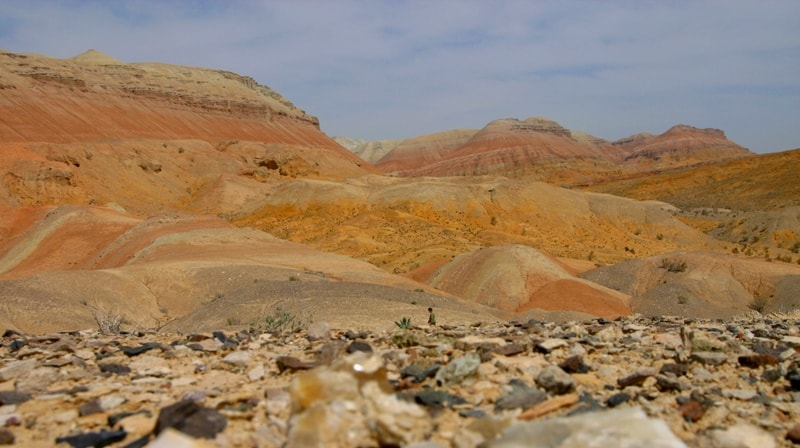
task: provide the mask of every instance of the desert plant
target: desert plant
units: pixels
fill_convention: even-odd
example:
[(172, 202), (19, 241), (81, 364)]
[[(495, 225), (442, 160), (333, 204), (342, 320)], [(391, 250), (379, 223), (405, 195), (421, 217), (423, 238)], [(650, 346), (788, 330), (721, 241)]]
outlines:
[(92, 315), (101, 334), (110, 335), (120, 333), (123, 320), (122, 316), (119, 310), (113, 311), (109, 311), (99, 305), (97, 309), (92, 311)]
[(395, 325), (400, 329), (405, 330), (410, 328), (411, 326), (411, 319), (408, 317), (404, 317), (398, 321), (395, 321)]
[(669, 272), (674, 272), (674, 273), (686, 271), (687, 267), (686, 261), (673, 259), (663, 258), (659, 267), (665, 269)]
[(684, 305), (688, 303), (688, 297), (684, 295), (679, 295), (678, 298), (678, 303), (682, 305)]
[(269, 333), (278, 334), (287, 331), (293, 332), (308, 325), (307, 321), (290, 312), (286, 311), (279, 307), (277, 307), (273, 313), (264, 318), (264, 322), (260, 326), (265, 332)]

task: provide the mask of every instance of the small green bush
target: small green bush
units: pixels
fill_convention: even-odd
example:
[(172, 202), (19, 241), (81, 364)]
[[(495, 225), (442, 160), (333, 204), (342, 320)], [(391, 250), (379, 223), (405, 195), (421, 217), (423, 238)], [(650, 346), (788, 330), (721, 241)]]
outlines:
[(410, 328), (411, 326), (411, 319), (408, 317), (403, 317), (400, 321), (395, 321), (395, 325), (400, 329), (405, 330)]

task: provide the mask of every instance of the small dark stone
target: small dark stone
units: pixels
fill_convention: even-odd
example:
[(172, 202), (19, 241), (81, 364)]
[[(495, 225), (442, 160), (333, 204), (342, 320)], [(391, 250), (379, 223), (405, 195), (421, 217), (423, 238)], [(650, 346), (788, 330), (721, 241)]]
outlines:
[(72, 436), (59, 437), (56, 439), (56, 443), (66, 443), (75, 448), (91, 448), (89, 447), (99, 448), (107, 446), (120, 441), (124, 440), (127, 435), (127, 431), (122, 430), (118, 431), (103, 431), (96, 433), (85, 433)]
[(670, 391), (682, 391), (685, 387), (675, 378), (663, 375), (658, 375), (656, 378), (656, 385), (659, 390), (667, 392)]
[(415, 382), (419, 383), (423, 381), (427, 378), (434, 376), (442, 365), (438, 363), (422, 362), (415, 362), (401, 369), (401, 377), (412, 377)]
[(155, 434), (159, 434), (167, 428), (173, 428), (191, 436), (197, 438), (201, 438), (212, 439), (227, 426), (227, 421), (224, 415), (214, 409), (200, 406), (192, 400), (183, 400), (161, 409), (154, 430)]
[(570, 374), (577, 373), (586, 373), (589, 371), (589, 367), (585, 364), (584, 364), (582, 356), (578, 355), (572, 355), (567, 358), (558, 365), (561, 369)]
[(0, 391), (0, 405), (14, 405), (24, 403), (32, 398), (31, 394), (26, 392), (11, 390), (7, 391)]
[(149, 443), (151, 438), (151, 434), (147, 434), (123, 446), (122, 448), (145, 448)]
[(790, 383), (791, 388), (794, 390), (800, 391), (800, 373), (798, 372), (794, 372), (786, 375), (786, 378)]
[(0, 445), (13, 445), (15, 441), (15, 437), (13, 433), (9, 430), (5, 428), (0, 428)]
[(666, 374), (670, 373), (676, 376), (684, 376), (688, 373), (689, 367), (687, 364), (677, 363), (671, 363), (662, 365), (659, 373)]
[(510, 381), (512, 391), (498, 398), (495, 403), (495, 411), (501, 411), (515, 409), (525, 409), (533, 406), (546, 400), (547, 394), (543, 391), (529, 386), (523, 381), (515, 378)]
[(127, 366), (119, 364), (111, 363), (106, 364), (102, 364), (99, 366), (101, 372), (111, 373), (119, 375), (126, 375), (131, 373), (131, 369)]
[(607, 407), (613, 408), (628, 401), (632, 398), (631, 395), (623, 392), (621, 392), (613, 395), (606, 400)]
[(230, 345), (234, 348), (238, 346), (238, 341), (234, 339), (230, 338), (220, 331), (216, 331), (212, 333), (214, 338), (218, 340), (223, 344), (223, 349), (225, 345)]
[(782, 372), (778, 369), (767, 369), (762, 373), (761, 378), (769, 383), (773, 383), (779, 380), (782, 376)]
[(356, 340), (352, 342), (347, 346), (346, 351), (348, 354), (358, 352), (372, 353), (373, 351), (371, 345), (363, 341)]
[(194, 351), (204, 351), (204, 350), (203, 346), (198, 343), (190, 343), (186, 345), (186, 347)]
[(16, 336), (20, 336), (22, 335), (18, 332), (14, 330), (10, 329), (6, 329), (3, 334), (2, 337), (7, 338), (7, 337)]
[(653, 372), (647, 371), (639, 371), (625, 377), (618, 379), (617, 384), (622, 388), (630, 386), (640, 386), (654, 373), (654, 369)]
[(567, 415), (571, 416), (585, 413), (590, 412), (594, 412), (602, 410), (603, 406), (591, 395), (587, 393), (582, 393), (577, 404), (575, 405), (574, 409), (570, 411)]
[(26, 345), (28, 344), (23, 340), (19, 339), (12, 341), (9, 345), (9, 351), (14, 352), (20, 349)]
[(128, 417), (139, 414), (144, 414), (150, 417), (151, 415), (150, 411), (145, 409), (134, 412), (123, 412), (109, 415), (107, 420), (108, 426), (112, 427), (116, 426), (119, 421)]
[(306, 370), (311, 369), (320, 365), (318, 362), (303, 361), (294, 357), (288, 356), (281, 356), (276, 359), (277, 366), (281, 372), (288, 370)]
[(451, 407), (454, 405), (463, 404), (467, 402), (466, 400), (458, 396), (445, 391), (428, 388), (424, 388), (413, 396), (416, 403), (426, 406), (442, 406)]
[(100, 399), (94, 399), (79, 406), (79, 412), (80, 416), (85, 416), (99, 413), (103, 412), (103, 409), (99, 400)]
[(785, 438), (795, 444), (800, 444), (800, 424), (796, 424), (789, 430)]
[(459, 416), (465, 418), (474, 418), (479, 419), (486, 418), (487, 416), (486, 412), (480, 409), (470, 409), (468, 410), (463, 410), (459, 412)]
[(510, 343), (496, 348), (491, 352), (503, 356), (513, 356), (522, 353), (526, 352), (526, 346), (516, 343)]
[(210, 338), (209, 336), (201, 334), (191, 334), (186, 337), (187, 342), (199, 342)]
[(153, 342), (149, 342), (136, 347), (121, 346), (120, 349), (123, 353), (129, 357), (133, 357), (146, 352), (153, 349), (160, 347), (158, 343)]
[(743, 355), (738, 357), (738, 361), (741, 366), (751, 368), (757, 368), (762, 366), (771, 365), (775, 365), (780, 361), (775, 356), (768, 354), (756, 354), (754, 355)]

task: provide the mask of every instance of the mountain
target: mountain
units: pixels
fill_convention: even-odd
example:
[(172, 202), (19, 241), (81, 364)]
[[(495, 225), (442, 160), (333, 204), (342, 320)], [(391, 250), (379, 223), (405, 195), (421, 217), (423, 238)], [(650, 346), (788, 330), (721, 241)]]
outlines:
[[(700, 129), (685, 125), (676, 125), (660, 135), (642, 133), (612, 142), (582, 132), (572, 131), (545, 117), (536, 117), (523, 120), (511, 118), (492, 121), (480, 130), (454, 130), (403, 140), (373, 164), (384, 173), (409, 177), (428, 176), (464, 176), (492, 174), (527, 178), (565, 185), (587, 185), (612, 178), (629, 178), (660, 171), (751, 156), (748, 150), (727, 139), (722, 131), (715, 129)], [(370, 142), (361, 142), (361, 148), (369, 147)]]
[(158, 213), (174, 209), (206, 213), (231, 213), (246, 207), (249, 200), (259, 195), (262, 184), (290, 177), (344, 178), (374, 172), (373, 168), (321, 132), (316, 118), (305, 113), (272, 89), (256, 83), (253, 79), (225, 71), (160, 64), (126, 64), (93, 50), (72, 58), (64, 59), (0, 52), (0, 168), (5, 174), (0, 180), (0, 200), (14, 205), (112, 204), (137, 213)]
[(335, 141), (364, 160), (372, 164), (379, 160), (398, 145), (403, 140), (389, 140), (369, 141), (362, 139), (343, 137), (332, 137)]
[[(739, 260), (763, 257), (752, 271), (776, 291), (791, 291), (798, 233), (791, 187), (785, 194), (765, 192), (791, 180), (792, 154), (767, 163), (726, 139), (721, 131), (677, 126), (660, 135), (641, 134), (615, 142), (569, 130), (547, 118), (495, 120), (480, 130), (458, 129), (398, 141), (368, 142), (330, 138), (320, 131), (317, 120), (272, 90), (248, 77), (224, 71), (153, 63), (127, 64), (94, 50), (66, 60), (0, 51), (0, 297), (0, 326), (30, 332), (70, 331), (91, 326), (100, 312), (120, 312), (128, 329), (168, 329), (188, 332), (245, 327), (283, 310), (299, 315), (315, 309), (328, 323), (349, 328), (391, 329), (403, 315), (424, 322), (428, 307), (435, 307), (441, 322), (460, 323), (500, 319), (585, 319), (596, 315), (608, 318), (660, 309), (649, 303), (672, 290), (638, 288), (626, 269), (671, 282), (644, 269), (665, 253), (680, 253), (694, 268), (696, 253), (712, 253), (740, 271)], [(724, 181), (745, 200), (762, 201), (769, 209), (738, 216), (730, 209), (706, 213), (667, 203), (671, 174), (687, 203), (711, 204)], [(760, 297), (762, 290), (744, 287), (727, 306), (738, 312)], [(690, 303), (718, 283), (674, 283)], [(640, 197), (632, 198), (556, 185), (605, 188)], [(710, 307), (669, 308), (688, 316), (709, 313)], [(754, 170), (740, 184), (732, 167)], [(776, 308), (796, 306), (791, 300), (775, 295)], [(619, 269), (627, 285), (607, 279)], [(374, 166), (341, 145), (375, 161)]]

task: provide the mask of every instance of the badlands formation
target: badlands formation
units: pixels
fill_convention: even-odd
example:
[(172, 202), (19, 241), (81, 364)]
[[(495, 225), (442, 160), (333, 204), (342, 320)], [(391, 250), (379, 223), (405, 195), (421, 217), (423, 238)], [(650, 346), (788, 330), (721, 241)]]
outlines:
[[(93, 50), (66, 60), (0, 50), (0, 331), (0, 442), (29, 446), (307, 446), (531, 446), (602, 446), (788, 446), (800, 439), (800, 370), (798, 366), (800, 287), (800, 193), (795, 175), (800, 169), (800, 150), (758, 156), (727, 139), (721, 130), (676, 125), (660, 135), (639, 134), (612, 142), (568, 129), (544, 117), (494, 120), (481, 129), (458, 129), (403, 140), (372, 142), (324, 135), (317, 120), (274, 91), (245, 76), (218, 70), (153, 63), (125, 63)], [(641, 424), (650, 434), (628, 430)]]

